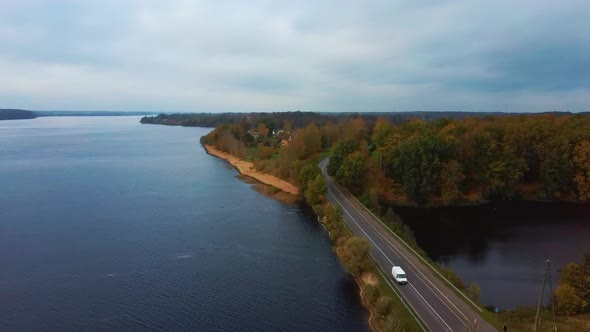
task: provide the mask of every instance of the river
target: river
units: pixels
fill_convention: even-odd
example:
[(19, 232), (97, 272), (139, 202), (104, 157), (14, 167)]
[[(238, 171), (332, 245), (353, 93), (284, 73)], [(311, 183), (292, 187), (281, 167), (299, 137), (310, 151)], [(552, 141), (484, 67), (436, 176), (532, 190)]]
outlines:
[(139, 117), (42, 117), (35, 120), (0, 121), (0, 331), (131, 330), (258, 331), (350, 330), (368, 331), (368, 314), (361, 305), (356, 284), (345, 272), (332, 252), (327, 234), (314, 218), (301, 207), (285, 205), (262, 195), (237, 178), (237, 172), (223, 161), (206, 154), (197, 140), (210, 129), (160, 126), (139, 124)]
[[(480, 286), (482, 303), (508, 309), (523, 305), (536, 305), (542, 288), (547, 259), (551, 261), (552, 267), (551, 277), (554, 290), (558, 286), (559, 270), (570, 262), (583, 263), (583, 253), (590, 253), (590, 206), (571, 203), (504, 202), (480, 206), (424, 209), (410, 208), (395, 208), (403, 220), (412, 228), (419, 246), (425, 250), (431, 258), (444, 267), (454, 270), (468, 287), (473, 281)], [(550, 298), (548, 289), (545, 294), (545, 299)]]

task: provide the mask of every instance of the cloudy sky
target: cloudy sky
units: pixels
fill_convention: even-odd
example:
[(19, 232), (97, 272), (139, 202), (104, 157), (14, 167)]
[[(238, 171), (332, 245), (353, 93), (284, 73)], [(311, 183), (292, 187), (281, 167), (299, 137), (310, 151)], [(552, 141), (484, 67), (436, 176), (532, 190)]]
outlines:
[(433, 0), (389, 1), (257, 1), (70, 0), (0, 0), (0, 107), (46, 110), (109, 110), (187, 112), (308, 110), (313, 111), (414, 111), (422, 110), (519, 111), (529, 112), (563, 110), (590, 112), (590, 1), (514, 1)]

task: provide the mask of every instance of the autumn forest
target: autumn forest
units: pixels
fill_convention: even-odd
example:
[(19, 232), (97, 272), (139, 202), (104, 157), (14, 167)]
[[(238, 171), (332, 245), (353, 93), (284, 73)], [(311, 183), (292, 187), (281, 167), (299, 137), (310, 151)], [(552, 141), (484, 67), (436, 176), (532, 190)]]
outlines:
[(396, 125), (386, 118), (370, 119), (355, 114), (340, 117), (319, 126), (312, 122), (298, 128), (292, 126), (293, 121), (285, 120), (278, 125), (272, 121), (272, 117), (259, 119), (258, 123), (243, 122), (220, 125), (202, 140), (208, 144), (212, 144), (225, 151), (253, 161), (259, 170), (271, 173), (295, 183), (305, 161), (329, 152), (331, 160), (328, 170), (337, 180), (366, 201), (375, 205), (444, 205), (477, 203), (498, 199), (549, 200), (587, 201), (590, 197), (590, 117), (581, 115), (557, 116), (553, 114), (533, 115), (472, 117), (456, 120), (445, 118), (434, 121), (414, 119)]

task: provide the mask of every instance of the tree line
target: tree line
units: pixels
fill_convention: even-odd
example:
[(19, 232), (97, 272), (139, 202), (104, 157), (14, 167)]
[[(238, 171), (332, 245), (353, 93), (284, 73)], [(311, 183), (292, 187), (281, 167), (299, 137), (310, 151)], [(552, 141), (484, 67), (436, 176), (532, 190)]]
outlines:
[(321, 153), (329, 153), (331, 159), (328, 169), (329, 174), (375, 208), (385, 209), (391, 204), (448, 205), (469, 203), (500, 199), (555, 200), (587, 201), (590, 197), (590, 117), (585, 115), (556, 116), (551, 114), (435, 120), (431, 121), (416, 119), (396, 124), (383, 117), (369, 123), (362, 117), (352, 115), (319, 125), (314, 122), (298, 129), (286, 118), (281, 125), (263, 120), (256, 124), (246, 126), (242, 123), (220, 125), (203, 139), (203, 143), (216, 145), (220, 149), (253, 161), (259, 169), (296, 183), (303, 161)]

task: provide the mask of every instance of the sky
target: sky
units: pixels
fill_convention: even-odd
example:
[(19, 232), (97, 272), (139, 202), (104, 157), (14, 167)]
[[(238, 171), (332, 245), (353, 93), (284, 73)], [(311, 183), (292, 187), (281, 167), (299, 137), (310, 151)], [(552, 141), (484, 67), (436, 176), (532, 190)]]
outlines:
[(368, 1), (326, 0), (304, 1), (249, 1), (73, 0), (0, 0), (0, 108), (17, 108), (39, 110), (94, 110), (172, 112), (266, 112), (299, 110), (328, 112), (449, 111), (507, 111), (511, 112), (590, 111), (590, 1), (500, 0), (489, 1), (457, 0)]

